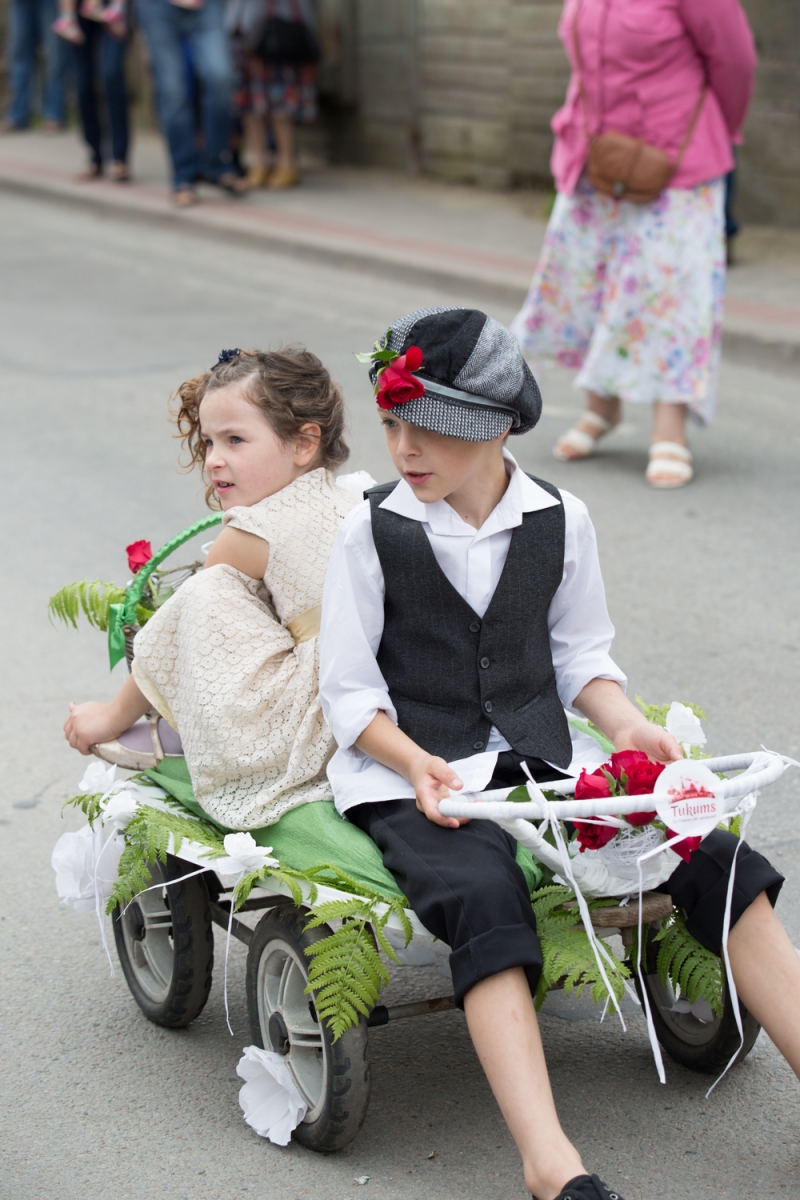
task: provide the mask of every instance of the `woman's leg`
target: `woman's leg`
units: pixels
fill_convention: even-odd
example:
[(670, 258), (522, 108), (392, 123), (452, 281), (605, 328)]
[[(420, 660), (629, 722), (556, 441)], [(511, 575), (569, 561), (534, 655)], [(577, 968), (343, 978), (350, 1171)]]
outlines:
[[(108, 110), (111, 130), (112, 156), (116, 166), (126, 168), (129, 146), (128, 102), (124, 68), (126, 41), (119, 39), (103, 28), (101, 43), (101, 71)], [(117, 178), (127, 178), (127, 170), (123, 175), (117, 170)]]
[(272, 118), (272, 128), (274, 133), (276, 145), (276, 165), (279, 170), (290, 172), (296, 172), (297, 168), (295, 149), (295, 137), (294, 124), (292, 118), (285, 114), (275, 114)]
[(242, 114), (242, 122), (245, 135), (249, 176), (254, 187), (264, 182), (268, 168), (266, 141), (266, 126), (264, 118), (261, 114), (250, 111)]
[(730, 932), (728, 946), (733, 974), (741, 1001), (763, 1027), (796, 1074), (800, 1078), (800, 957), (774, 911), (766, 894), (762, 892), (743, 914)]
[(98, 23), (79, 18), (80, 28), (84, 35), (84, 42), (73, 45), (77, 98), (82, 131), (84, 139), (90, 151), (91, 165), (88, 171), (79, 178), (88, 179), (97, 177), (102, 171), (101, 132), (98, 113), (95, 76), (96, 43), (103, 35)]
[(569, 1180), (586, 1173), (579, 1154), (563, 1133), (555, 1108), (536, 1016), (528, 982), (522, 968), (512, 968), (478, 982), (464, 997), (464, 1010), (473, 1043), (494, 1095), (522, 1157), (526, 1185), (538, 1200), (553, 1200)]
[(554, 448), (554, 455), (561, 460), (572, 461), (590, 456), (594, 449), (594, 444), (606, 433), (621, 421), (621, 402), (618, 397), (605, 397), (589, 391), (587, 395), (586, 411), (579, 421), (569, 430), (558, 439)]

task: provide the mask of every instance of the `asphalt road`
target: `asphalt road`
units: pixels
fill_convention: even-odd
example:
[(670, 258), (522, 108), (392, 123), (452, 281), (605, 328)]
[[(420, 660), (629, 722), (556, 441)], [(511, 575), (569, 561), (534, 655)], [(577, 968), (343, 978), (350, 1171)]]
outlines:
[[(232, 1039), (225, 1029), (219, 980), (203, 1016), (184, 1032), (149, 1025), (130, 998), (119, 969), (110, 977), (95, 922), (58, 907), (48, 857), (58, 834), (83, 820), (60, 811), (85, 765), (60, 736), (68, 699), (108, 698), (122, 679), (108, 676), (103, 635), (52, 628), (46, 620), (46, 598), (65, 582), (87, 577), (126, 581), (125, 544), (141, 537), (159, 544), (203, 513), (200, 482), (177, 472), (165, 402), (177, 382), (214, 362), (220, 347), (305, 342), (326, 361), (348, 394), (352, 465), (391, 478), (364, 371), (352, 358), (411, 307), (471, 299), (400, 284), (0, 195), (0, 392), (5, 510), (2, 525), (3, 788), (0, 797), (2, 1028), (0, 1197), (18, 1200), (248, 1199), (498, 1200), (526, 1195), (515, 1152), (470, 1047), (462, 1016), (451, 1012), (373, 1032), (373, 1099), (364, 1130), (348, 1150), (325, 1159), (294, 1145), (281, 1150), (257, 1138), (240, 1118), (234, 1069), (248, 1035), (243, 989), (244, 950), (235, 942), (231, 957)], [(597, 526), (612, 615), (619, 629), (615, 654), (630, 676), (630, 690), (652, 701), (691, 699), (707, 709), (711, 749), (722, 752), (767, 745), (798, 756), (798, 510), (797, 380), (737, 366), (723, 368), (720, 416), (712, 431), (696, 435), (697, 482), (685, 491), (665, 495), (645, 488), (646, 414), (634, 412), (597, 460), (567, 467), (549, 457), (553, 438), (580, 406), (565, 374), (543, 378), (546, 408), (540, 429), (514, 446), (523, 465), (586, 499)], [(589, 1164), (633, 1200), (676, 1200), (798, 1193), (800, 1086), (766, 1039), (706, 1101), (707, 1080), (668, 1063), (668, 1086), (658, 1085), (641, 1019), (624, 1036), (615, 1023), (544, 1016), (542, 1022), (559, 1110)], [(751, 836), (789, 877), (779, 908), (800, 947), (800, 770), (763, 795)], [(394, 972), (392, 997), (443, 993), (442, 978), (404, 968)]]

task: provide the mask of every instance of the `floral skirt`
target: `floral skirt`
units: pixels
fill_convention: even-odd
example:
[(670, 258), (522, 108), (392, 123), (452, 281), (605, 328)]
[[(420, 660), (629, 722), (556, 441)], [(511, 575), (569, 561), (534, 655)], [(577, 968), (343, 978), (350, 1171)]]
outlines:
[(238, 81), (234, 99), (237, 112), (241, 114), (252, 113), (265, 118), (287, 116), (298, 124), (309, 124), (317, 118), (316, 65), (310, 64), (297, 66), (283, 65), (271, 66), (256, 58), (241, 53), (237, 55)]
[(721, 179), (689, 189), (667, 188), (657, 200), (645, 206), (606, 197), (582, 179), (573, 196), (558, 195), (547, 230), (540, 258), (526, 301), (511, 326), (527, 358), (581, 369), (574, 386), (633, 403), (671, 402), (688, 404), (693, 415), (704, 424), (712, 419), (716, 395), (725, 279), (724, 218), (724, 185)]

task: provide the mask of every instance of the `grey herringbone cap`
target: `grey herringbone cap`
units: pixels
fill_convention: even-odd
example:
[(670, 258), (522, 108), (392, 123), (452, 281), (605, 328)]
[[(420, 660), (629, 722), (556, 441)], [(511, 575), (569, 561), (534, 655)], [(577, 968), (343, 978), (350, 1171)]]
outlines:
[[(467, 441), (490, 440), (505, 433), (520, 434), (532, 429), (541, 416), (541, 396), (535, 378), (523, 358), (517, 341), (503, 325), (478, 310), (442, 306), (415, 311), (392, 324), (389, 338), (389, 347), (401, 354), (414, 344), (423, 352), (423, 365), (415, 374), (426, 387), (425, 395), (395, 406), (391, 411), (406, 420), (423, 428)], [(374, 383), (378, 367), (374, 364), (370, 373)]]

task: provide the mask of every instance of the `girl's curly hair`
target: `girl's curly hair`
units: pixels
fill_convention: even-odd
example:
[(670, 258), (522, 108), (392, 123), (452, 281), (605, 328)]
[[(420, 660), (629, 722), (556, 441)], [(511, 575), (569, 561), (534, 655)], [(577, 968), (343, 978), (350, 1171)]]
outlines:
[[(178, 435), (189, 455), (187, 470), (204, 464), (206, 451), (200, 428), (200, 403), (209, 392), (237, 383), (243, 384), (246, 396), (263, 414), (280, 439), (287, 443), (296, 437), (304, 424), (318, 424), (322, 433), (314, 465), (332, 469), (344, 463), (349, 456), (349, 449), (343, 438), (344, 422), (344, 403), (340, 388), (317, 357), (302, 346), (291, 345), (277, 351), (246, 351), (226, 352), (212, 369), (181, 384), (171, 399)], [(220, 507), (212, 484), (206, 488), (205, 498), (209, 507)]]

